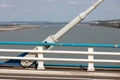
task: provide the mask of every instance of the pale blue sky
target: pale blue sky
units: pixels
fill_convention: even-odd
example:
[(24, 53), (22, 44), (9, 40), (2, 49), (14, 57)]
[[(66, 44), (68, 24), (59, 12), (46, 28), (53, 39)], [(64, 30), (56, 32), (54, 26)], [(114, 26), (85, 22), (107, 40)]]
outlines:
[[(59, 22), (70, 21), (80, 13), (87, 9), (90, 6), (95, 2), (98, 0), (0, 0), (0, 21), (46, 21)], [(105, 0), (98, 8), (87, 17), (84, 21), (99, 20), (117, 19), (120, 19), (120, 5), (120, 0)]]

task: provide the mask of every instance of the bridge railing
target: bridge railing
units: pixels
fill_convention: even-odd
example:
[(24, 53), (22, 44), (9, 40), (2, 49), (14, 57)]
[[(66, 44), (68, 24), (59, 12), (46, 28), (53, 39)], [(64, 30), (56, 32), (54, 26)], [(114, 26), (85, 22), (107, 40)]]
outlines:
[[(11, 59), (16, 60), (28, 60), (37, 61), (38, 64), (37, 69), (45, 69), (44, 61), (57, 61), (72, 62), (81, 62), (86, 63), (88, 64), (87, 69), (87, 71), (95, 71), (95, 63), (105, 63), (118, 64), (118, 65), (120, 64), (120, 60), (106, 59), (108, 60), (104, 59), (95, 59), (94, 56), (96, 55), (100, 55), (109, 56), (107, 55), (116, 56), (120, 56), (120, 52), (98, 52), (94, 51), (94, 47), (102, 47), (106, 48), (104, 47), (111, 48), (120, 48), (120, 45), (108, 44), (77, 44), (61, 43), (51, 43), (35, 42), (0, 42), (0, 44), (5, 45), (35, 45), (39, 46), (37, 48), (39, 49), (35, 50), (19, 49), (0, 49), (0, 52), (27, 52), (37, 55), (37, 57), (14, 57), (4, 56), (0, 56), (0, 59), (3, 60), (7, 60)], [(88, 47), (88, 50), (86, 51), (67, 51), (63, 50), (65, 51), (61, 50), (44, 50), (43, 46), (68, 46), (72, 47), (70, 46), (75, 47)], [(44, 58), (44, 54), (54, 54), (52, 53), (61, 54), (72, 54), (76, 55), (77, 54), (88, 55), (88, 59), (83, 59), (67, 58)], [(117, 67), (120, 68), (120, 66)]]

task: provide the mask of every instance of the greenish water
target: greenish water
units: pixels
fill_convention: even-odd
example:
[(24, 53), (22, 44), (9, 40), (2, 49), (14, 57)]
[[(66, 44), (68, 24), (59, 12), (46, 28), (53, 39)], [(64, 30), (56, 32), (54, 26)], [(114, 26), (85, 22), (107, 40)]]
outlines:
[[(119, 38), (120, 31), (119, 29), (106, 27), (101, 26), (97, 27), (99, 26), (90, 26), (87, 24), (79, 24), (59, 40), (59, 42), (70, 43), (98, 43), (115, 44), (119, 44), (120, 42), (120, 36)], [(34, 41), (41, 42), (50, 35), (54, 34), (64, 26), (66, 24), (56, 25), (58, 24), (54, 24), (50, 25), (45, 25), (39, 28), (25, 30), (11, 31), (4, 32), (0, 32), (0, 41)]]
[[(59, 40), (59, 42), (70, 43), (97, 43), (114, 44), (118, 44), (120, 43), (120, 39), (119, 34), (120, 36), (120, 31), (119, 29), (106, 27), (100, 26), (90, 26), (87, 24), (79, 24), (69, 32)], [(50, 35), (54, 34), (60, 29), (64, 26), (66, 25), (64, 24), (58, 24), (60, 25), (54, 24), (50, 24), (52, 25), (45, 25), (39, 28), (25, 30), (11, 31), (4, 32), (0, 32), (0, 41), (34, 41), (41, 42)], [(70, 55), (52, 54), (48, 54), (44, 56), (47, 57), (62, 57), (71, 58), (69, 57), (78, 58), (87, 58), (87, 55), (83, 56), (84, 55)], [(32, 49), (36, 46), (11, 46), (5, 45), (7, 46), (1, 45), (0, 44), (0, 48), (5, 48), (9, 49), (13, 48), (20, 49)], [(77, 47), (55, 47), (52, 49), (59, 50), (83, 50), (81, 51), (87, 50), (87, 48)], [(120, 52), (120, 49), (118, 48), (95, 48), (95, 51), (107, 51)], [(109, 59), (113, 58), (114, 59), (120, 59), (120, 56), (115, 57), (111, 56), (95, 56), (95, 58), (100, 58), (105, 59), (109, 58)], [(4, 56), (5, 55), (11, 56), (16, 55), (18, 54), (16, 53), (1, 53), (0, 51), (0, 55)]]

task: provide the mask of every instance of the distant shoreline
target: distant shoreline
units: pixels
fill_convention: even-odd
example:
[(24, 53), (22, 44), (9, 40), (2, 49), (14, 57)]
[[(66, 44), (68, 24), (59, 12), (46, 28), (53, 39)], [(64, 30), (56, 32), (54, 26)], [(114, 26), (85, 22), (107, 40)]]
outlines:
[(90, 25), (101, 26), (111, 27), (116, 28), (120, 28), (120, 19), (116, 20), (112, 20), (100, 21), (94, 21), (90, 22)]
[(30, 25), (25, 26), (27, 25), (22, 25), (20, 26), (3, 26), (5, 27), (1, 26), (0, 27), (0, 32), (10, 31), (17, 30), (24, 30), (29, 29), (40, 28), (40, 26)]

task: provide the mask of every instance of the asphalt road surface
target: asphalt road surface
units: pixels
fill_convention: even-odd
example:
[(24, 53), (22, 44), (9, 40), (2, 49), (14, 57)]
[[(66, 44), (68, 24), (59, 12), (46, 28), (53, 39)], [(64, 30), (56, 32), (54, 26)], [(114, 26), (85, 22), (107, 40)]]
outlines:
[(118, 71), (103, 71), (105, 70), (101, 71), (102, 70), (93, 72), (87, 72), (86, 70), (72, 69), (74, 70), (70, 69), (72, 70), (68, 69), (48, 69), (42, 70), (28, 69), (30, 70), (22, 69), (4, 69), (0, 68), (0, 80), (120, 80), (120, 73), (119, 69)]

